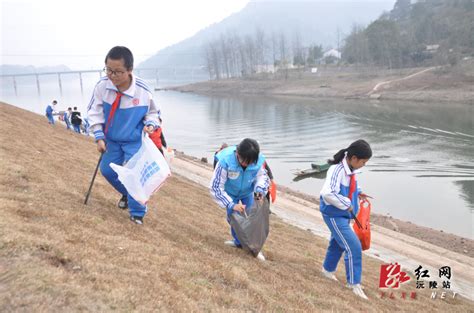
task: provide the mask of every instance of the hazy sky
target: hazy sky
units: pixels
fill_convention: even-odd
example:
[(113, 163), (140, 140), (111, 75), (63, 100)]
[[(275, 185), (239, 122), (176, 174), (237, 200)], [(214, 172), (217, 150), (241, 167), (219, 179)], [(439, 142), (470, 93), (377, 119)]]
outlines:
[[(161, 49), (187, 38), (204, 28), (223, 19), (228, 16), (243, 9), (250, 0), (78, 0), (74, 1), (62, 0), (0, 0), (1, 22), (1, 51), (0, 64), (12, 64), (41, 66), (65, 64), (73, 69), (96, 69), (102, 67), (104, 57), (110, 48), (116, 45), (124, 45), (130, 48), (135, 55), (136, 65)], [(310, 0), (314, 1), (350, 1), (354, 2), (358, 0)], [(359, 0), (359, 2), (372, 2), (377, 0)], [(279, 0), (256, 0), (260, 1), (281, 1)]]
[(170, 0), (166, 1), (148, 0), (80, 0), (76, 1), (36, 0), (1, 0), (1, 64), (14, 64), (42, 66), (64, 64), (75, 69), (100, 68), (103, 64), (103, 59), (110, 48), (116, 45), (124, 45), (130, 48), (135, 55), (136, 65), (159, 50), (189, 37), (203, 28), (220, 21), (231, 14), (240, 11), (250, 0)]

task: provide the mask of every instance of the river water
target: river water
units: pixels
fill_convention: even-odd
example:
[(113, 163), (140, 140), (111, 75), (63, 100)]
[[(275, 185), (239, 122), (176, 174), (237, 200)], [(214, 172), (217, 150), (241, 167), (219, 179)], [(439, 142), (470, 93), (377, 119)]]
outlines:
[[(236, 144), (246, 136), (257, 139), (272, 169), (277, 183), (313, 195), (318, 195), (324, 181), (322, 177), (315, 177), (294, 181), (294, 171), (309, 168), (312, 162), (323, 163), (340, 149), (347, 147), (354, 140), (363, 138), (371, 144), (374, 155), (364, 168), (359, 180), (364, 192), (374, 197), (371, 208), (375, 213), (388, 214), (397, 218), (473, 239), (474, 197), (474, 149), (473, 106), (468, 104), (436, 103), (412, 103), (392, 101), (373, 102), (356, 100), (248, 97), (209, 97), (186, 93), (155, 91), (155, 97), (162, 111), (164, 133), (169, 146), (197, 157), (206, 157), (211, 163), (214, 151), (223, 143)], [(1, 85), (2, 89), (1, 100), (43, 115), (46, 104), (54, 98), (59, 99), (59, 109), (77, 105), (84, 112), (97, 77), (84, 78), (84, 93), (80, 92), (77, 79), (63, 80), (62, 97), (59, 93), (57, 80), (51, 79), (41, 82), (41, 90), (39, 95), (32, 79), (18, 82), (17, 95), (6, 78)], [(162, 81), (160, 87), (178, 83)]]

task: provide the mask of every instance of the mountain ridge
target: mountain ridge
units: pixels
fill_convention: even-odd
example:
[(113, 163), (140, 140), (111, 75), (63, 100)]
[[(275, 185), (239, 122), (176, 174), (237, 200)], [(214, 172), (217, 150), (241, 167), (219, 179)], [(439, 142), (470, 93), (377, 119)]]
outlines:
[(221, 21), (213, 24), (199, 31), (194, 35), (182, 41), (158, 51), (155, 55), (139, 64), (138, 68), (171, 67), (199, 67), (205, 65), (203, 48), (206, 43), (217, 38), (222, 34), (237, 32), (240, 36), (253, 35), (256, 29), (262, 29), (268, 38), (274, 33), (279, 34), (283, 32), (287, 37), (292, 37), (295, 32), (302, 34), (303, 44), (321, 44), (325, 47), (335, 47), (339, 30), (339, 40), (342, 40), (342, 34), (348, 33), (354, 23), (365, 25), (379, 17), (384, 11), (392, 8), (394, 1), (387, 0), (378, 2), (363, 1), (355, 3), (341, 2), (323, 2), (297, 1), (293, 2), (287, 1), (251, 2), (239, 12), (233, 14)]

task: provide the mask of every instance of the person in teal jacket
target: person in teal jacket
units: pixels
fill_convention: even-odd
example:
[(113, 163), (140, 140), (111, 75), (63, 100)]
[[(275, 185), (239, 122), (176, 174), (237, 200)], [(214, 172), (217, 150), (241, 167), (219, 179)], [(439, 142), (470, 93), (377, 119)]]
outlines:
[[(227, 210), (227, 220), (230, 221), (230, 216), (236, 213), (245, 214), (249, 214), (255, 198), (260, 200), (266, 195), (269, 185), (269, 178), (263, 165), (265, 161), (264, 155), (260, 153), (260, 149), (256, 140), (247, 138), (240, 142), (238, 146), (231, 146), (224, 149), (216, 155), (218, 161), (216, 165), (210, 187), (210, 193), (219, 205)], [(224, 242), (228, 245), (240, 248), (241, 246), (235, 232), (231, 226), (231, 232), (233, 240)], [(264, 261), (264, 256), (260, 253), (257, 257)]]

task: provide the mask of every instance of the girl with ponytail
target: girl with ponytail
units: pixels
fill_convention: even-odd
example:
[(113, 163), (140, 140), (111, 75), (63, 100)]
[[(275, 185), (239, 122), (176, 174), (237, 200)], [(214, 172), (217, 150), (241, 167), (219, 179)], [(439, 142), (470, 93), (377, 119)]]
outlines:
[(320, 193), (320, 210), (324, 220), (331, 232), (331, 237), (322, 270), (323, 275), (328, 278), (337, 281), (335, 273), (340, 257), (345, 253), (344, 257), (346, 272), (347, 286), (352, 289), (356, 295), (364, 299), (368, 299), (361, 287), (362, 261), (362, 250), (360, 241), (354, 232), (350, 224), (350, 220), (353, 216), (357, 216), (358, 210), (359, 198), (365, 198), (369, 196), (361, 192), (357, 186), (356, 175), (372, 156), (372, 151), (369, 144), (364, 140), (360, 139), (352, 143), (348, 148), (339, 150), (327, 163), (332, 164), (327, 173), (327, 177), (323, 187)]

